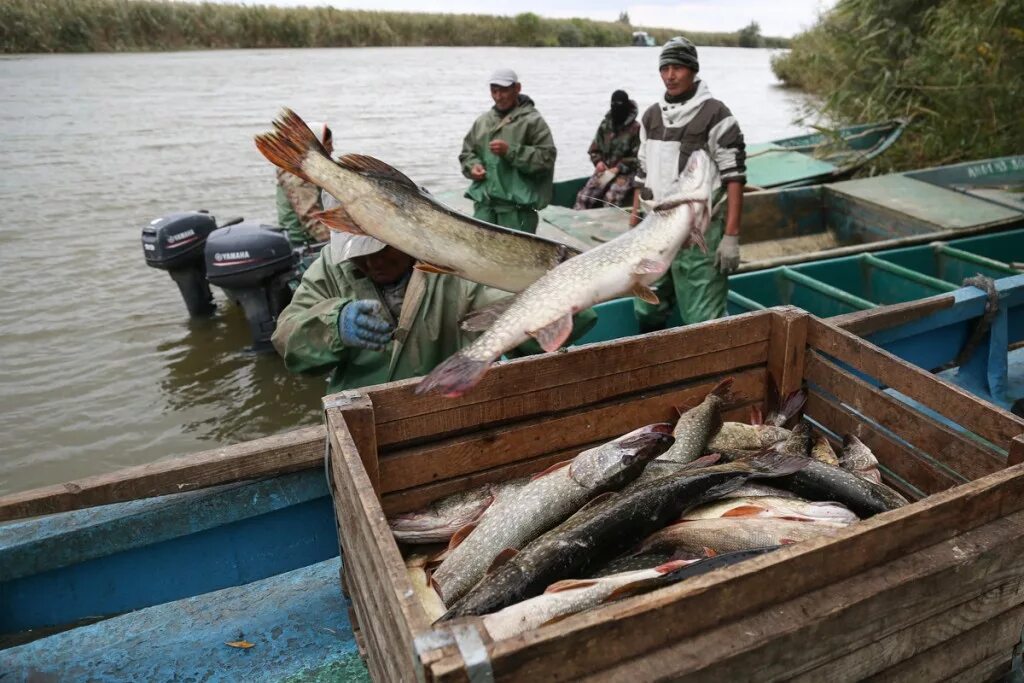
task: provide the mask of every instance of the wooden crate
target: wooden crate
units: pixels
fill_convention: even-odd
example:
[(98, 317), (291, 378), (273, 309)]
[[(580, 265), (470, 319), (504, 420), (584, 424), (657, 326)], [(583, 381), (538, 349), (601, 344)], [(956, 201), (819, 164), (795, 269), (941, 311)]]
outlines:
[[(493, 369), (475, 390), (458, 399), (413, 395), (416, 379), (325, 397), (331, 480), (345, 565), (344, 578), (367, 649), (367, 663), (375, 680), (553, 680), (600, 679), (771, 680), (785, 678), (853, 680), (875, 675), (891, 680), (929, 680), (961, 675), (977, 681), (1007, 666), (1024, 620), (1024, 504), (1024, 421), (797, 309), (778, 308), (674, 330), (510, 362)], [(622, 601), (495, 643), (472, 623), (432, 627), (414, 595), (384, 515), (413, 509), (453, 491), (536, 471), (641, 425), (674, 418), (674, 407), (696, 403), (723, 377), (733, 377), (735, 400), (727, 416), (744, 419), (751, 405), (763, 402), (769, 377), (785, 392), (809, 384), (805, 416), (837, 435), (852, 432), (875, 450), (890, 483), (920, 501), (856, 524), (836, 536), (806, 542), (648, 594)], [(956, 421), (966, 434), (910, 408), (864, 378), (873, 378)]]

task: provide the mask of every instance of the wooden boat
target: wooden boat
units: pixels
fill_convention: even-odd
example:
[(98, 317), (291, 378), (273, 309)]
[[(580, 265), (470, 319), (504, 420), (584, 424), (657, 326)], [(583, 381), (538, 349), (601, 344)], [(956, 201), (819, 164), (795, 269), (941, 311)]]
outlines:
[[(754, 192), (745, 195), (742, 226), (741, 273), (855, 253), (887, 249), (1024, 226), (1024, 204), (1011, 189), (1024, 185), (1024, 155), (925, 170), (877, 176), (814, 186)], [(540, 233), (584, 250), (608, 241), (628, 230), (628, 220), (622, 210), (610, 207), (581, 211), (554, 205), (541, 210)], [(969, 185), (964, 178), (974, 167), (985, 169), (1005, 168), (988, 176), (974, 170), (976, 185)], [(469, 201), (451, 194), (443, 198), (466, 212), (473, 211)]]
[[(16, 672), (24, 681), (34, 674), (142, 680), (214, 676), (233, 680), (285, 679), (304, 671), (360, 681), (366, 674), (358, 655), (347, 608), (338, 591), (337, 534), (323, 466), (324, 428), (314, 427), (274, 437), (0, 498), (0, 521), (44, 515), (0, 525), (0, 661), (0, 670)], [(918, 366), (934, 370), (956, 360), (984, 314), (987, 294), (971, 286), (921, 300), (844, 312), (833, 320)], [(946, 370), (943, 378), (1001, 404), (1024, 393), (1024, 349), (1006, 350), (1024, 338), (1024, 274), (996, 281), (1000, 312), (960, 369)], [(225, 643), (253, 643), (245, 650)]]
[[(785, 188), (833, 182), (847, 178), (857, 170), (884, 152), (899, 139), (907, 123), (901, 119), (846, 127), (747, 145), (748, 184), (753, 189)], [(587, 181), (585, 177), (556, 182), (554, 187), (553, 204), (572, 208), (577, 194)]]

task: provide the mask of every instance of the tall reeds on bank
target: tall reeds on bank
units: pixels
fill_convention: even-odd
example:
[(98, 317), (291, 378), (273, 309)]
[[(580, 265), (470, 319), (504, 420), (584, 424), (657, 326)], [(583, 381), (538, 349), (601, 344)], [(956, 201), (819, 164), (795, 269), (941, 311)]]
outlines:
[[(430, 14), (343, 10), (326, 7), (285, 7), (134, 0), (5, 0), (0, 3), (0, 51), (7, 53), (124, 51), (244, 48), (401, 46), (552, 46), (576, 47), (629, 45), (635, 28), (624, 22), (600, 22), (581, 19), (545, 19), (529, 12), (512, 17), (476, 15)], [(699, 45), (740, 46), (738, 33), (685, 33)], [(670, 29), (645, 29), (660, 43), (681, 31)], [(784, 39), (763, 38), (769, 48), (785, 45)]]
[(1024, 152), (1024, 0), (842, 0), (813, 27), (792, 40), (792, 50), (773, 59), (774, 73), (785, 82), (823, 97), (825, 112), (842, 123), (910, 116), (915, 120), (898, 145), (879, 159), (887, 166), (881, 170), (900, 170)]

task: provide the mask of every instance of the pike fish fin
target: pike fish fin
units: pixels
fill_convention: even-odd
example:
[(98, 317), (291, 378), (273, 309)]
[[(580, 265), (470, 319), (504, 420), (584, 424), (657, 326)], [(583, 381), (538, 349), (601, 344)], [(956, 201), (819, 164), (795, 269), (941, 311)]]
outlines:
[(419, 383), (414, 391), (417, 396), (428, 392), (435, 391), (447, 397), (458, 397), (471, 389), (483, 378), (493, 361), (489, 360), (477, 360), (466, 357), (462, 352), (457, 352), (439, 365)]
[(667, 562), (654, 568), (655, 571), (660, 574), (666, 574), (694, 563), (697, 559), (675, 559)]
[(530, 477), (532, 481), (552, 473), (565, 467), (571, 465), (572, 461), (570, 458), (569, 460), (561, 461), (552, 465), (540, 472), (534, 474)]
[(531, 336), (535, 338), (543, 349), (548, 352), (552, 352), (558, 349), (568, 338), (572, 331), (572, 317), (570, 313), (536, 331), (528, 332)]
[(667, 271), (668, 267), (668, 263), (659, 260), (647, 258), (642, 258), (633, 269), (633, 274), (639, 276), (652, 275), (650, 274), (660, 275)]
[(632, 295), (650, 304), (654, 305), (658, 304), (660, 300), (654, 291), (649, 287), (638, 282), (633, 284), (632, 291)]
[(501, 567), (505, 563), (519, 554), (519, 551), (513, 548), (505, 548), (496, 556), (487, 570), (485, 574), (491, 574)]
[(712, 548), (703, 545), (702, 549), (704, 553), (705, 557), (710, 558), (717, 556), (718, 552)]
[(566, 579), (557, 582), (550, 585), (545, 589), (544, 593), (554, 593), (584, 588), (598, 584), (597, 580)]
[(276, 131), (260, 134), (255, 137), (255, 144), (259, 151), (273, 164), (309, 182), (315, 182), (303, 172), (302, 163), (308, 152), (318, 153), (329, 158), (325, 149), (303, 120), (291, 109), (285, 108), (280, 116), (273, 123)]
[(733, 377), (727, 377), (716, 385), (709, 393), (723, 400), (731, 400), (732, 397), (731, 392), (731, 388), (735, 381)]
[(700, 249), (702, 253), (707, 254), (708, 252), (708, 248), (703, 230), (697, 229), (691, 229), (687, 238), (687, 243)]
[(418, 185), (403, 173), (386, 163), (370, 156), (358, 154), (347, 154), (338, 159), (338, 164), (352, 171), (365, 175), (397, 182), (417, 191), (421, 191)]
[(505, 312), (515, 299), (515, 295), (510, 295), (488, 305), (469, 312), (461, 319), (460, 325), (464, 331), (483, 331), (487, 329)]
[(454, 550), (457, 547), (475, 530), (477, 523), (473, 522), (464, 526), (454, 533), (449, 542), (448, 551)]
[(801, 389), (791, 392), (784, 400), (779, 410), (783, 420), (782, 424), (777, 426), (784, 427), (791, 426), (795, 418), (797, 418), (807, 399), (807, 393)]
[(693, 470), (711, 466), (717, 463), (721, 459), (721, 455), (717, 453), (711, 453), (700, 457), (687, 464), (681, 469), (686, 470)]
[(750, 416), (749, 423), (756, 426), (764, 424), (764, 414), (759, 406), (752, 406), (750, 410)]
[(455, 270), (446, 267), (428, 263), (421, 261), (417, 261), (414, 267), (417, 270), (428, 273), (439, 274), (458, 274)]
[(367, 234), (355, 221), (343, 206), (338, 206), (331, 209), (315, 212), (312, 216), (321, 222), (329, 228), (336, 231), (349, 233), (355, 235), (365, 235)]
[(741, 505), (729, 510), (722, 515), (723, 518), (732, 517), (746, 517), (757, 516), (763, 512), (767, 512), (767, 509), (756, 505)]

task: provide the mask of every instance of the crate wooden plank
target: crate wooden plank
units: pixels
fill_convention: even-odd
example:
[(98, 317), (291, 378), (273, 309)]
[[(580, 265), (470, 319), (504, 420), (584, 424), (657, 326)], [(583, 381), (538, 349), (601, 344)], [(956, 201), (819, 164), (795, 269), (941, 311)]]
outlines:
[(526, 393), (510, 391), (508, 395), (485, 403), (476, 403), (446, 410), (442, 409), (450, 399), (438, 399), (439, 411), (379, 425), (381, 448), (387, 451), (398, 445), (430, 435), (433, 440), (444, 434), (465, 432), (510, 421), (569, 409), (642, 391), (677, 382), (679, 378), (716, 374), (764, 364), (767, 356), (766, 344), (762, 340), (728, 349), (690, 356), (679, 360), (637, 368), (624, 372), (613, 371), (613, 366), (606, 367), (601, 376)]
[(960, 536), (688, 639), (670, 642), (667, 646), (647, 653), (640, 659), (621, 663), (593, 676), (591, 680), (621, 680), (628, 672), (642, 680), (671, 678), (678, 681), (731, 680), (857, 681), (889, 667), (891, 663), (924, 651), (1024, 602), (1024, 570), (1016, 560), (1024, 546), (1024, 513), (1017, 513), (1014, 520), (999, 520)]
[[(367, 638), (376, 643), (375, 653), (380, 654), (383, 647), (389, 654), (390, 666), (397, 666), (403, 679), (415, 676), (415, 665), (412, 659), (415, 634), (430, 629), (427, 617), (416, 600), (404, 566), (359, 455), (338, 408), (325, 411), (331, 443), (331, 473), (336, 493), (334, 500), (344, 536), (342, 542), (346, 560), (352, 571), (346, 576), (354, 582), (353, 591), (362, 593), (364, 603), (369, 601), (367, 617), (374, 623), (377, 633), (368, 633)], [(360, 623), (365, 629), (369, 625), (365, 619)]]
[[(573, 458), (581, 451), (602, 444), (603, 440), (499, 467), (487, 469), (438, 482), (384, 494), (381, 505), (388, 516), (417, 509), (441, 497), (488, 483), (505, 481), (542, 471), (551, 465)], [(760, 401), (741, 404), (723, 412), (723, 420), (747, 420), (751, 407), (761, 402)]]
[(1000, 653), (974, 665), (967, 669), (945, 679), (945, 683), (1011, 683), (1004, 678), (1011, 668), (1011, 661), (1004, 653)]
[(309, 468), (322, 463), (325, 432), (323, 426), (316, 426), (188, 455), (121, 469), (114, 472), (0, 497), (0, 521), (4, 521), (176, 493), (245, 480), (269, 477)]
[(927, 681), (941, 681), (949, 678), (951, 674), (972, 668), (974, 664), (1001, 657), (1006, 661), (1010, 660), (1013, 648), (1021, 640), (1021, 631), (1024, 626), (1024, 607), (1018, 607), (994, 618), (959, 636), (905, 661), (868, 679), (876, 683), (915, 683)]
[(963, 483), (965, 479), (948, 471), (935, 466), (904, 445), (878, 430), (834, 401), (814, 391), (809, 391), (804, 413), (839, 435), (854, 434), (870, 448), (881, 464), (903, 479), (927, 494), (935, 493)]
[[(543, 676), (547, 663), (558, 661), (565, 676), (577, 676), (638, 655), (650, 648), (650, 633), (658, 633), (663, 642), (691, 636), (746, 614), (809, 592), (982, 525), (1024, 508), (1024, 466), (1015, 466), (904, 507), (873, 517), (830, 538), (803, 542), (703, 577), (588, 614), (582, 614), (529, 633), (495, 643), (489, 648), (495, 675), (513, 677)], [(444, 659), (433, 667), (438, 680), (455, 680), (452, 666)]]
[(968, 479), (975, 479), (1005, 467), (1005, 459), (978, 442), (926, 417), (920, 412), (884, 392), (879, 392), (866, 382), (823, 358), (818, 353), (810, 352), (807, 359), (807, 380), (859, 412), (884, 425), (890, 431)]
[(1009, 465), (1015, 465), (1024, 462), (1024, 435), (1018, 435), (1012, 441), (1008, 452), (1007, 463)]
[(369, 397), (361, 392), (352, 390), (325, 396), (322, 402), (325, 410), (336, 408), (341, 410), (340, 417), (344, 422), (363, 464), (363, 468), (375, 492), (380, 493), (380, 480), (377, 445), (377, 438), (373, 405)]
[[(723, 377), (717, 377), (710, 380), (645, 392), (628, 400), (613, 400), (551, 416), (548, 415), (469, 435), (411, 448), (380, 458), (381, 488), (385, 493), (471, 473), (480, 469), (481, 461), (491, 465), (502, 465), (577, 446), (615, 438), (643, 425), (676, 419), (676, 407), (697, 404)], [(729, 376), (734, 380), (731, 389), (737, 400), (750, 401), (764, 395), (764, 368), (758, 367)]]
[[(416, 396), (411, 391), (420, 380), (414, 379), (366, 388), (365, 392), (373, 399), (378, 426), (420, 415), (427, 415), (503, 398), (513, 394), (523, 394), (603, 376), (611, 369), (618, 373), (729, 349), (767, 339), (771, 316), (768, 312), (761, 311), (690, 326), (682, 330), (668, 330), (637, 337), (572, 348), (562, 352), (515, 360), (491, 370), (473, 390), (461, 397), (441, 400), (432, 395)], [(493, 419), (504, 419), (500, 414)]]
[(921, 371), (891, 354), (843, 330), (832, 328), (818, 320), (810, 320), (807, 339), (811, 346), (873, 377), (880, 378), (887, 385), (942, 414), (955, 417), (958, 423), (1002, 448), (1009, 448), (1012, 439), (1024, 433), (1024, 421), (1008, 412), (981, 399), (968, 392)]
[(804, 311), (791, 307), (778, 308), (772, 319), (768, 344), (768, 372), (779, 392), (780, 397), (784, 397), (790, 393), (800, 389), (803, 383), (804, 363), (809, 315)]

